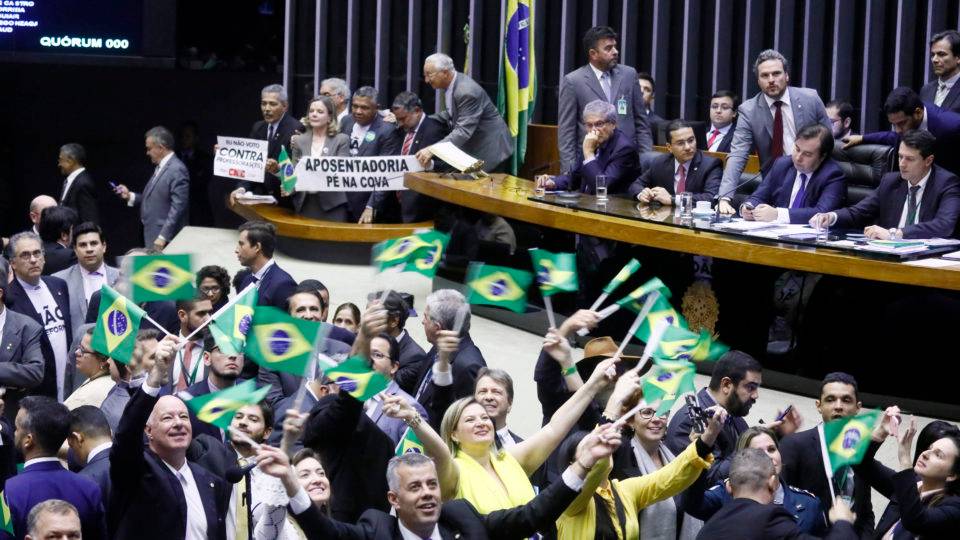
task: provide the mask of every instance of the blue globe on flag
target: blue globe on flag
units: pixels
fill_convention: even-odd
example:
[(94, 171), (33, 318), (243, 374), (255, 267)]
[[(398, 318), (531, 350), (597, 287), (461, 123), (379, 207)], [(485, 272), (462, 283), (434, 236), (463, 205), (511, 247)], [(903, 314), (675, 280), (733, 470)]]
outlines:
[(291, 343), (290, 335), (283, 330), (275, 330), (271, 335), (269, 339), (269, 347), (271, 353), (277, 356), (281, 356), (284, 354), (290, 349)]
[(121, 312), (117, 310), (113, 310), (108, 316), (107, 321), (107, 328), (112, 335), (119, 336), (123, 335), (127, 330), (129, 322), (126, 316)]

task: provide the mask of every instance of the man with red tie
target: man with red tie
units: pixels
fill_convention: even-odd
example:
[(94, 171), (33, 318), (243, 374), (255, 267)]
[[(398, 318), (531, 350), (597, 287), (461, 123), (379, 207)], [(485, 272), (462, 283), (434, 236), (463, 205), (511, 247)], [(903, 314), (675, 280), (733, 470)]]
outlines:
[[(420, 98), (412, 92), (404, 91), (395, 97), (391, 109), (397, 120), (397, 137), (402, 141), (400, 155), (411, 155), (440, 141), (446, 136), (445, 129), (441, 123), (424, 114)], [(403, 223), (424, 221), (432, 219), (436, 205), (434, 200), (411, 190), (402, 190), (395, 192), (400, 204), (400, 212)], [(438, 166), (434, 157), (434, 170)]]
[(733, 138), (736, 121), (739, 98), (736, 94), (728, 90), (719, 90), (711, 96), (709, 116), (711, 121), (710, 127), (707, 133), (707, 144), (704, 150), (714, 152), (729, 153)]
[[(181, 391), (206, 378), (202, 358), (204, 350), (202, 332), (191, 337), (191, 341), (187, 341), (183, 348), (177, 351), (173, 360), (173, 374), (172, 382), (175, 391)], [(180, 339), (185, 338), (190, 335), (205, 322), (212, 312), (212, 302), (204, 296), (191, 299), (177, 301), (177, 314), (180, 321)]]

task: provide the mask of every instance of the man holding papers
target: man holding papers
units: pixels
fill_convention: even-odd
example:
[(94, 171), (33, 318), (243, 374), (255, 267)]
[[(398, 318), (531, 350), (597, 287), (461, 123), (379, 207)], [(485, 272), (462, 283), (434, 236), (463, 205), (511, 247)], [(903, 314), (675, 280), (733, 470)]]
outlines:
[(888, 240), (947, 237), (955, 236), (957, 220), (960, 215), (960, 181), (954, 174), (933, 164), (935, 137), (926, 130), (913, 130), (903, 134), (899, 149), (899, 172), (886, 173), (874, 193), (856, 205), (833, 212), (815, 214), (810, 221), (813, 227), (835, 226), (848, 229), (866, 226), (863, 233), (870, 239)]

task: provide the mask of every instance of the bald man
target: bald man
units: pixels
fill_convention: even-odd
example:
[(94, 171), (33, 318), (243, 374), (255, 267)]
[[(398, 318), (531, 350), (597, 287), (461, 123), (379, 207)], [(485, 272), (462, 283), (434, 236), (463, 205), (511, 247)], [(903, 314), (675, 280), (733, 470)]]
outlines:
[[(29, 218), (32, 224), (32, 232), (39, 234), (38, 228), (41, 216), (44, 209), (58, 205), (57, 201), (52, 197), (47, 195), (39, 195), (32, 200), (29, 207)], [(8, 248), (9, 238), (4, 237), (1, 239), (4, 252), (4, 256), (9, 260), (12, 254)]]
[[(170, 383), (170, 366), (177, 349), (177, 338), (168, 336), (157, 345), (152, 355), (153, 365), (143, 385), (133, 393), (120, 421), (110, 456), (112, 491), (108, 526), (112, 538), (166, 539), (171, 538), (226, 540), (225, 517), (228, 513), (229, 487), (224, 481), (197, 464), (186, 461), (186, 453), (192, 439), (192, 430), (186, 405), (177, 397), (168, 395), (159, 397), (160, 388)], [(145, 434), (149, 448), (144, 451), (142, 443)]]

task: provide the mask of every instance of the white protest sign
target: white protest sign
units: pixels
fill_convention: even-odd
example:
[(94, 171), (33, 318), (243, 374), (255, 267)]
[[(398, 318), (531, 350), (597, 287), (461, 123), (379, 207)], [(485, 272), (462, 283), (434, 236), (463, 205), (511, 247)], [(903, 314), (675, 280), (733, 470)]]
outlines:
[(422, 167), (414, 155), (396, 156), (362, 157), (303, 157), (296, 165), (295, 172), (297, 179), (295, 190), (301, 192), (325, 192), (329, 191), (352, 192), (391, 191), (404, 190), (403, 179), (405, 173), (423, 171)]
[(268, 151), (268, 141), (235, 137), (218, 136), (214, 160), (214, 175), (229, 178), (264, 183), (264, 174)]

